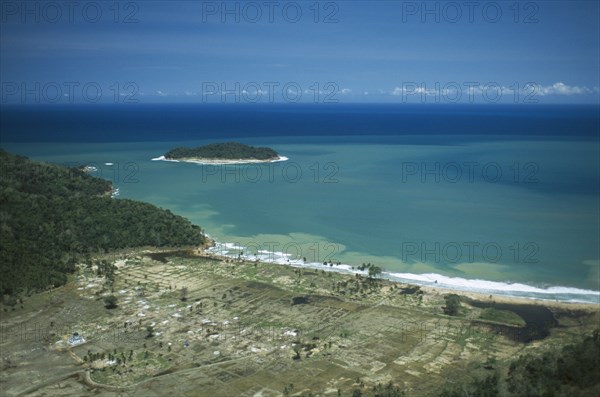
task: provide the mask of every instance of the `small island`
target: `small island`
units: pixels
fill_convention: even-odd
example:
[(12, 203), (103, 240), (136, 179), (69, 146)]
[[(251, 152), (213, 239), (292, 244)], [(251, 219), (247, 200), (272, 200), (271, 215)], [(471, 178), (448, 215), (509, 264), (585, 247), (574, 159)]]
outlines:
[(157, 160), (191, 162), (201, 164), (233, 164), (256, 163), (284, 161), (288, 158), (279, 155), (275, 150), (267, 147), (255, 147), (235, 142), (227, 142), (225, 143), (215, 143), (193, 148), (181, 147), (169, 150), (165, 155), (153, 160)]

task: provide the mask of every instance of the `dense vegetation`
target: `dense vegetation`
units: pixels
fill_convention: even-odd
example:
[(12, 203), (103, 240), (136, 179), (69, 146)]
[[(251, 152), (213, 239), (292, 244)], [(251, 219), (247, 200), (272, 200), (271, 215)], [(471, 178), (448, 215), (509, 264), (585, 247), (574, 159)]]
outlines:
[(518, 397), (538, 396), (543, 397), (557, 397), (596, 396), (600, 395), (600, 334), (597, 329), (593, 334), (576, 343), (566, 346), (561, 349), (554, 349), (540, 355), (530, 354), (521, 356), (510, 364), (506, 379), (502, 379), (498, 372), (494, 372), (490, 375), (467, 384), (457, 385), (442, 392), (439, 397), (455, 397), (470, 396), (493, 397), (497, 396)]
[(510, 365), (507, 381), (508, 390), (514, 395), (565, 396), (600, 396), (600, 334), (597, 329), (592, 335), (587, 337), (581, 342), (563, 347), (561, 351), (553, 351), (547, 352), (540, 356), (529, 355), (520, 357)]
[(39, 290), (64, 284), (68, 273), (73, 271), (77, 262), (82, 256), (122, 248), (146, 246), (176, 246), (197, 245), (205, 241), (201, 229), (180, 216), (146, 203), (110, 198), (111, 184), (107, 181), (90, 176), (80, 169), (71, 169), (55, 165), (34, 162), (24, 157), (12, 155), (0, 148), (0, 296), (11, 295), (24, 291)]
[(460, 309), (460, 301), (461, 299), (459, 295), (455, 294), (449, 294), (444, 296), (445, 302), (446, 303), (444, 307), (443, 308), (444, 313), (448, 315), (453, 315), (453, 316), (458, 314)]
[(274, 159), (278, 157), (277, 152), (270, 148), (264, 147), (254, 147), (235, 142), (230, 142), (226, 143), (216, 143), (194, 148), (190, 148), (182, 147), (173, 149), (167, 152), (164, 156), (168, 159), (197, 158), (214, 159), (252, 159), (263, 160)]

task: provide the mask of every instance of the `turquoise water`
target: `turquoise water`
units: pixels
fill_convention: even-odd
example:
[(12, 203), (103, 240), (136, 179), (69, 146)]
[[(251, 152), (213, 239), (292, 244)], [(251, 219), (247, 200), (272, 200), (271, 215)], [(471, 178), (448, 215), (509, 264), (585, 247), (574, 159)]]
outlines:
[(219, 242), (238, 243), (248, 255), (287, 252), (292, 263), (316, 265), (329, 260), (353, 266), (366, 262), (376, 263), (385, 269), (389, 277), (454, 287), (553, 299), (598, 301), (600, 256), (598, 170), (599, 149), (597, 140), (540, 140), (445, 137), (435, 144), (436, 140), (376, 138), (337, 141), (316, 137), (301, 138), (269, 137), (242, 139), (244, 143), (269, 146), (290, 159), (284, 162), (258, 165), (206, 166), (150, 160), (177, 146), (209, 143), (199, 140), (188, 142), (2, 144), (8, 150), (37, 159), (59, 163), (90, 164), (99, 168), (95, 174), (113, 181), (120, 193), (119, 197), (148, 201), (191, 219)]

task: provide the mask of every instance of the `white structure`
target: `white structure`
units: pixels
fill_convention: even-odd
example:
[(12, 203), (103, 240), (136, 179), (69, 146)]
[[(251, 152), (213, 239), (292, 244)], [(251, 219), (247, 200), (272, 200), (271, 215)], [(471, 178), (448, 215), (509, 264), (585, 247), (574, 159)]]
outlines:
[(86, 340), (80, 335), (76, 332), (75, 332), (70, 336), (68, 337), (67, 341), (70, 346), (77, 346), (82, 344), (86, 342)]

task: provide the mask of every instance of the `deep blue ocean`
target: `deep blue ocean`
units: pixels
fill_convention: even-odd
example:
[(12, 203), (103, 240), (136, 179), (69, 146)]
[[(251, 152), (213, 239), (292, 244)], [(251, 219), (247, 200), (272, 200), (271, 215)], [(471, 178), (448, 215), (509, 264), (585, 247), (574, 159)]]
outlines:
[[(600, 110), (599, 106), (493, 105), (292, 104), (282, 105), (91, 105), (2, 107), (0, 114), (0, 142), (3, 149), (35, 159), (70, 165), (94, 165), (95, 175), (111, 180), (120, 193), (117, 199), (128, 198), (148, 201), (193, 220), (220, 243), (217, 249), (232, 255), (238, 254), (302, 266), (322, 267), (324, 261), (341, 262), (337, 269), (348, 271), (366, 261), (384, 267), (387, 277), (425, 284), (546, 299), (598, 302), (600, 278)], [(273, 148), (289, 160), (272, 164), (212, 166), (151, 160), (178, 146), (189, 146), (233, 140)]]
[[(89, 104), (87, 105), (3, 106), (0, 116), (1, 138), (3, 142), (120, 142), (189, 140), (213, 138), (217, 139), (295, 136), (332, 137), (343, 140), (351, 136), (367, 142), (371, 136), (385, 136), (391, 138), (411, 135), (417, 138), (433, 135), (468, 135), (470, 140), (498, 135), (507, 136), (518, 136), (522, 139), (556, 137), (585, 137), (598, 139), (600, 126), (599, 107), (595, 105), (470, 105), (344, 104), (242, 104), (131, 104), (123, 105)], [(431, 142), (439, 143), (439, 138)]]

